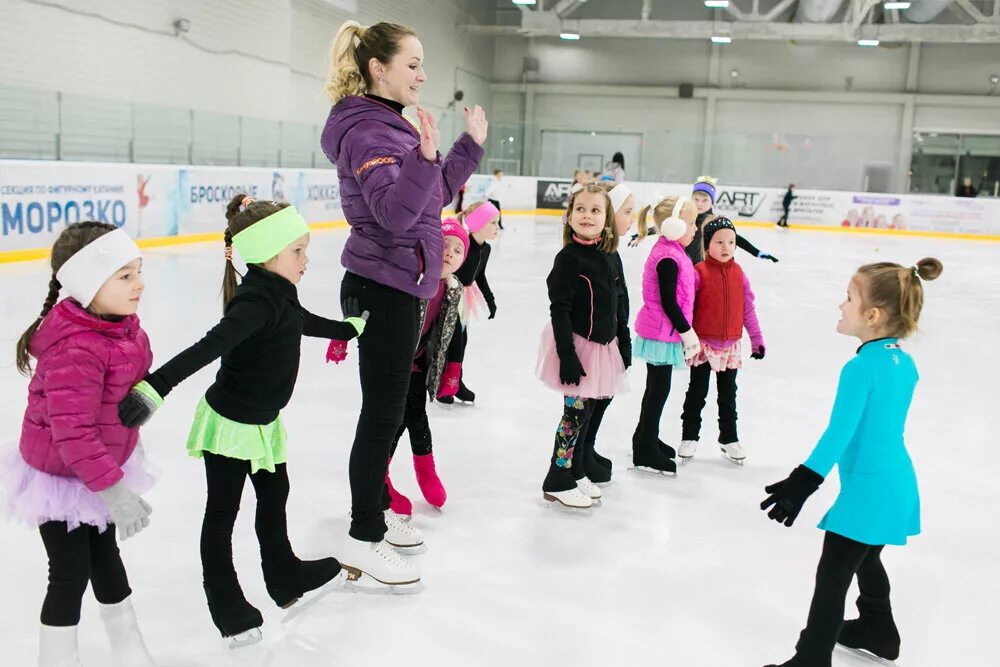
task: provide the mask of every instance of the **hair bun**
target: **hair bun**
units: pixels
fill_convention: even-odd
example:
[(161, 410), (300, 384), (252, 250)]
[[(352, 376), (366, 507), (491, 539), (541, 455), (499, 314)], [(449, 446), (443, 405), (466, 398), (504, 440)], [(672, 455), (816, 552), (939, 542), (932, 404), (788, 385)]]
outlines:
[(937, 279), (943, 271), (943, 265), (941, 261), (935, 258), (924, 258), (917, 262), (916, 268), (916, 272), (922, 280), (929, 281)]

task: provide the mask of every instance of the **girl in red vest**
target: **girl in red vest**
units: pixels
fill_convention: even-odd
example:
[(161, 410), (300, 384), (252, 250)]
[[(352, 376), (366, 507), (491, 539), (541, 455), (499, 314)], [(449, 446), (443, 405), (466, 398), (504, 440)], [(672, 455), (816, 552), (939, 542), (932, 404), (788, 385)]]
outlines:
[(717, 376), (719, 433), (719, 444), (724, 456), (741, 466), (745, 457), (737, 435), (736, 384), (737, 371), (741, 366), (741, 339), (745, 327), (752, 344), (752, 359), (764, 359), (765, 346), (754, 306), (754, 296), (748, 278), (734, 259), (737, 242), (736, 228), (728, 218), (717, 218), (705, 225), (703, 232), (707, 257), (695, 266), (695, 296), (693, 328), (698, 331), (702, 346), (700, 352), (690, 362), (691, 374), (682, 414), (682, 441), (678, 454), (682, 461), (690, 461), (697, 447), (701, 424), (701, 414), (706, 402), (710, 373), (714, 370)]

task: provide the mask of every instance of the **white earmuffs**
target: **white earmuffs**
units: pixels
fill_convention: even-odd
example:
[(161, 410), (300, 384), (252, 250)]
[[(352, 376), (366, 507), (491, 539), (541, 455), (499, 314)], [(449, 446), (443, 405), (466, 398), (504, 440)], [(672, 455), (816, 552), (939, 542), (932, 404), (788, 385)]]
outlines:
[(690, 199), (681, 195), (677, 200), (671, 212), (670, 216), (661, 223), (660, 230), (661, 235), (669, 240), (678, 240), (683, 237), (686, 231), (687, 224), (680, 216), (684, 206), (690, 203)]

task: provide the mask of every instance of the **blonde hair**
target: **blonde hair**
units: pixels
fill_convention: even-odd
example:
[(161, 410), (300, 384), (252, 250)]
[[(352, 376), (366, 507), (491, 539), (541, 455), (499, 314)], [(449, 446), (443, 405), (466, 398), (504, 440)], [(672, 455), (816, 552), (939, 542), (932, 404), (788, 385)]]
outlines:
[(588, 183), (570, 195), (567, 205), (567, 211), (564, 218), (563, 243), (564, 247), (572, 242), (574, 232), (569, 223), (572, 213), (575, 200), (581, 193), (600, 194), (604, 200), (605, 208), (605, 218), (600, 238), (600, 249), (604, 252), (609, 254), (617, 251), (618, 241), (618, 235), (615, 228), (615, 217), (612, 205), (607, 193), (598, 183)]
[(344, 97), (363, 94), (373, 86), (368, 66), (372, 57), (384, 64), (388, 64), (392, 58), (399, 50), (399, 40), (408, 35), (416, 35), (412, 29), (398, 24), (381, 22), (369, 27), (363, 26), (352, 20), (342, 23), (331, 47), (330, 58), (330, 69), (326, 89), (331, 101), (335, 104)]
[(859, 268), (856, 275), (861, 292), (863, 305), (869, 308), (879, 308), (886, 316), (886, 331), (891, 336), (903, 338), (915, 332), (923, 303), (923, 290), (921, 280), (935, 280), (943, 270), (943, 265), (937, 258), (923, 258), (913, 267), (905, 267), (899, 264), (888, 262), (872, 263)]
[[(678, 201), (681, 197), (676, 195), (667, 197), (663, 199), (653, 206), (648, 205), (642, 208), (638, 217), (638, 231), (639, 239), (644, 239), (648, 234), (648, 226), (647, 219), (651, 210), (653, 215), (653, 224), (659, 235), (662, 222), (670, 217)], [(697, 216), (696, 208), (693, 202), (689, 199), (685, 203), (681, 210), (677, 212), (677, 217), (683, 217), (685, 211), (689, 209)]]

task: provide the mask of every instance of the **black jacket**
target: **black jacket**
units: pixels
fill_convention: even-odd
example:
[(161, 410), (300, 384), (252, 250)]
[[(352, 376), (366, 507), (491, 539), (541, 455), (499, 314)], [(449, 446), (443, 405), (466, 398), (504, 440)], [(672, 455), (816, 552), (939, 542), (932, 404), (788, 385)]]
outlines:
[(495, 304), (495, 299), (487, 280), (485, 272), (491, 251), (491, 246), (487, 242), (479, 243), (470, 235), (469, 253), (459, 270), (454, 273), (463, 286), (468, 287), (474, 282), (478, 285), (487, 303), (491, 305)]
[(163, 397), (183, 381), (221, 356), (222, 362), (214, 383), (206, 391), (206, 401), (217, 413), (230, 420), (247, 424), (267, 424), (273, 421), (290, 400), (295, 385), (299, 365), (301, 336), (348, 340), (358, 335), (350, 323), (326, 319), (306, 311), (298, 302), (296, 287), (285, 279), (267, 270), (251, 265), (232, 299), (225, 307), (223, 319), (199, 341), (177, 355), (145, 379)]
[(573, 334), (601, 344), (608, 344), (618, 335), (619, 289), (609, 255), (600, 250), (599, 245), (584, 245), (573, 240), (557, 254), (547, 281), (551, 318), (557, 350), (560, 355), (575, 353)]
[(620, 345), (625, 345), (631, 350), (631, 339), (629, 326), (630, 306), (628, 291), (622, 260), (618, 251), (608, 255), (617, 291), (617, 336)]

